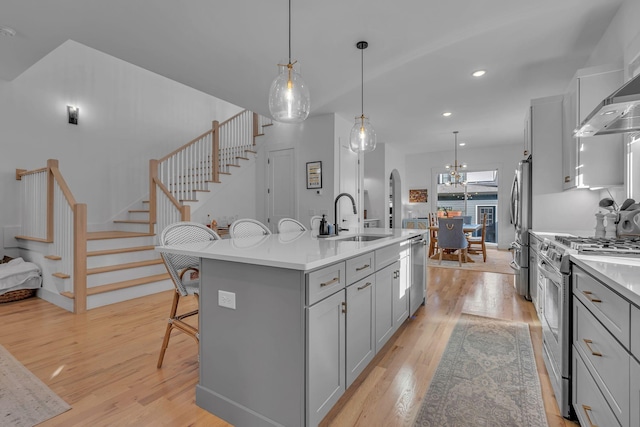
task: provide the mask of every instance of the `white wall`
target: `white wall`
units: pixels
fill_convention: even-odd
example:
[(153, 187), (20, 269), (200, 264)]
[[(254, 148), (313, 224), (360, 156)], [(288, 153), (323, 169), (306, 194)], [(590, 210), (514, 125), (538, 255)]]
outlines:
[[(16, 168), (29, 169), (44, 167), (48, 158), (58, 159), (64, 176), (77, 201), (88, 205), (88, 220), (91, 225), (109, 221), (118, 213), (148, 193), (148, 163), (150, 159), (162, 157), (210, 128), (212, 119), (223, 121), (242, 109), (236, 106), (72, 41), (67, 41), (11, 82), (0, 82), (0, 120), (2, 155), (0, 159), (0, 177), (4, 180), (0, 192), (3, 200), (16, 200), (18, 184), (13, 178)], [(11, 203), (3, 203), (0, 209), (0, 226), (18, 225), (18, 207)], [(79, 126), (67, 124), (66, 107), (69, 103), (80, 107)]]
[[(459, 149), (458, 159), (467, 163), (470, 171), (492, 170), (497, 168), (499, 181), (498, 230), (498, 247), (505, 250), (514, 239), (514, 231), (510, 222), (509, 205), (511, 184), (518, 162), (521, 158), (522, 147), (518, 144), (477, 149), (469, 148)], [(406, 156), (406, 177), (403, 182), (403, 198), (408, 196), (408, 189), (428, 189), (428, 202), (417, 206), (413, 212), (419, 216), (426, 216), (426, 212), (437, 210), (437, 174), (446, 172), (445, 165), (453, 161), (453, 150), (449, 151), (424, 153), (413, 153)]]
[(406, 177), (405, 154), (387, 143), (378, 143), (375, 151), (365, 154), (364, 160), (365, 166), (364, 183), (364, 187), (367, 191), (365, 198), (365, 206), (368, 210), (368, 218), (375, 219), (379, 219), (379, 227), (389, 228), (389, 182), (392, 171), (397, 169), (400, 179), (399, 191), (401, 201), (400, 206), (394, 206), (394, 210), (399, 210), (400, 214), (398, 223), (393, 227), (401, 227), (401, 219), (406, 216), (405, 212), (408, 201), (409, 188), (407, 185)]

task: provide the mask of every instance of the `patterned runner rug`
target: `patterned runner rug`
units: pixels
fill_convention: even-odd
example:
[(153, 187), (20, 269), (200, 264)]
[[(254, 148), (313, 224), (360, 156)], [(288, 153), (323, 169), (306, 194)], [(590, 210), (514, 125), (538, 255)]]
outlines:
[(69, 405), (59, 397), (46, 385), (19, 362), (0, 344), (0, 426), (31, 427), (62, 413), (70, 409)]
[(483, 426), (488, 427), (548, 427), (528, 325), (524, 323), (511, 322), (466, 314), (462, 314), (453, 331), (415, 421), (415, 426), (443, 427)]

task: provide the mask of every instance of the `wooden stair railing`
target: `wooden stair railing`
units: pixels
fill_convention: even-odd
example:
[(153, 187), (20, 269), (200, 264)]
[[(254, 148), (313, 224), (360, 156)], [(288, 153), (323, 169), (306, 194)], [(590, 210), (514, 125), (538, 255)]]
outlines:
[(52, 275), (63, 279), (72, 278), (72, 289), (66, 289), (60, 294), (73, 298), (74, 313), (86, 312), (86, 272), (87, 208), (86, 204), (77, 203), (58, 167), (58, 160), (49, 159), (45, 168), (29, 171), (16, 169), (16, 180), (23, 181), (20, 187), (21, 197), (21, 230), (16, 239), (29, 240), (51, 244), (52, 253), (44, 256), (48, 259), (60, 261), (60, 270)]
[(187, 206), (182, 205), (184, 201), (195, 200), (194, 193), (208, 191), (208, 182), (219, 183), (221, 174), (230, 174), (230, 168), (239, 166), (238, 161), (243, 159), (248, 160), (247, 153), (257, 153), (254, 149), (256, 137), (262, 135), (261, 129), (272, 124), (270, 119), (245, 110), (223, 122), (213, 121), (211, 129), (161, 159), (150, 160), (149, 171), (150, 184), (149, 205), (150, 233), (159, 232), (173, 222), (190, 220), (190, 212)]

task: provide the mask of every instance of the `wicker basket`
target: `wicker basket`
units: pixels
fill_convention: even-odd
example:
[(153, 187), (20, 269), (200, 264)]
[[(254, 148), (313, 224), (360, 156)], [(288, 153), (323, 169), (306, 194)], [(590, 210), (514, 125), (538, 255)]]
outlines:
[(17, 289), (19, 290), (10, 291), (0, 296), (0, 303), (5, 303), (17, 301), (31, 297), (35, 295), (38, 289)]

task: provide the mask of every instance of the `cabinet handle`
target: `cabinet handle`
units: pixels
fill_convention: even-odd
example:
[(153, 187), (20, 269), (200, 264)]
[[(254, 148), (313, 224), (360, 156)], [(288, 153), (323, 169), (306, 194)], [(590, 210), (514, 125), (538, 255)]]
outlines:
[(584, 339), (582, 340), (586, 343), (585, 344), (593, 356), (603, 357), (602, 356), (602, 354), (598, 352), (596, 352), (592, 349), (591, 344), (593, 343), (592, 340), (588, 339)]
[(591, 295), (594, 294), (590, 291), (582, 291), (585, 296), (586, 296), (588, 300), (594, 303), (601, 303), (602, 301), (600, 299), (592, 297)]
[(370, 267), (370, 265), (368, 264), (366, 264), (361, 267), (355, 269), (356, 271), (360, 271)]
[(323, 287), (328, 286), (339, 281), (339, 277), (336, 277), (331, 280), (327, 282), (320, 283), (320, 287)]
[(345, 302), (340, 303), (342, 304), (342, 313), (346, 313), (346, 302)]
[(362, 286), (357, 288), (358, 291), (362, 290), (372, 285), (372, 283), (371, 282), (367, 282), (366, 284)]
[(586, 405), (583, 404), (582, 407), (585, 414), (590, 427), (599, 427), (596, 425), (592, 423), (589, 413), (590, 411), (591, 413), (592, 409), (590, 406)]

